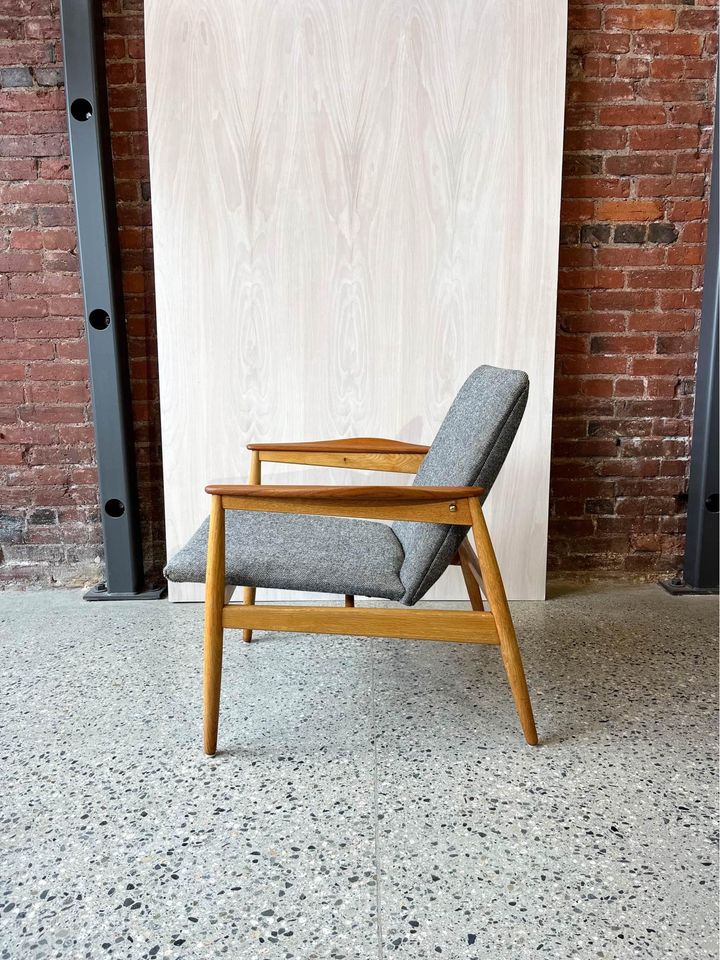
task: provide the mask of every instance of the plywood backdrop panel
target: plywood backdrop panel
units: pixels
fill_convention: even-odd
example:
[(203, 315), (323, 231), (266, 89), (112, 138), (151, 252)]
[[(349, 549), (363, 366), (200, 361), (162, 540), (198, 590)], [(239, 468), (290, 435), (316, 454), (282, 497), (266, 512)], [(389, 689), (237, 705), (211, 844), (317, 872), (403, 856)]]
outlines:
[[(247, 478), (246, 442), (379, 435), (429, 443), (457, 389), (471, 369), (484, 362), (526, 369), (531, 379), (530, 401), (517, 441), (488, 503), (490, 522), (511, 598), (544, 597), (566, 21), (564, 0), (146, 0), (148, 98), (168, 551), (181, 546), (207, 512), (206, 481)], [(327, 472), (268, 466), (268, 474), (288, 482), (321, 482)], [(462, 580), (456, 571), (436, 588), (435, 596), (462, 598)], [(198, 588), (171, 586), (172, 599), (199, 598)], [(328, 479), (367, 482), (367, 474), (336, 473)], [(374, 474), (376, 482), (406, 480)]]

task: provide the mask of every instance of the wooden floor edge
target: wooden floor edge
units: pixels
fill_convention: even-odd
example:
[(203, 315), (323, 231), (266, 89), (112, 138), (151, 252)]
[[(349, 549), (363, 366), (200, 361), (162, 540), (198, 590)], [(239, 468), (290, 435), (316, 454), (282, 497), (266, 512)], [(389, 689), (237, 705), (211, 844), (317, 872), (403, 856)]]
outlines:
[(383, 608), (358, 608), (303, 606), (258, 606), (224, 605), (222, 613), (222, 623), (224, 628), (262, 630), (282, 632), (332, 634), (373, 637), (378, 636), (405, 639), (416, 639), (466, 643), (499, 644), (499, 638), (493, 614), (488, 612), (431, 610), (403, 610)]

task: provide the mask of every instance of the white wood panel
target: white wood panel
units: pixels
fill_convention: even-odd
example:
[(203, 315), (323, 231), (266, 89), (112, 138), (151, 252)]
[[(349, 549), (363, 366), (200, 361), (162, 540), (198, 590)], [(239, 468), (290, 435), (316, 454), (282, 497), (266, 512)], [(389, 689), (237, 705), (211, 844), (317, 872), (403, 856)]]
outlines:
[[(487, 506), (510, 598), (544, 598), (566, 27), (566, 0), (146, 0), (146, 52), (168, 551), (182, 545), (208, 511), (205, 482), (247, 477), (246, 442), (376, 434), (429, 443), (460, 383), (482, 362), (527, 369), (531, 380), (530, 402), (518, 438)], [(267, 471), (293, 482), (318, 482), (327, 472), (268, 466)], [(434, 594), (447, 599), (463, 597), (462, 579), (453, 570)], [(171, 585), (171, 599), (198, 599), (198, 589)], [(335, 472), (329, 479), (367, 482), (368, 475)]]

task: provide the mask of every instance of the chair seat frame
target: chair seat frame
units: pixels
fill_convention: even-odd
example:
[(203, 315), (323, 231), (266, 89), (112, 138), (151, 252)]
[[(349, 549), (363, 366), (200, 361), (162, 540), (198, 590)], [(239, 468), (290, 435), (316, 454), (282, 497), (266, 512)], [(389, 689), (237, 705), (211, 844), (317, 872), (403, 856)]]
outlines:
[[(498, 645), (526, 742), (536, 746), (538, 739), (521, 657), (502, 578), (481, 505), (482, 490), (476, 487), (363, 486), (262, 486), (261, 462), (276, 462), (415, 474), (429, 448), (380, 438), (356, 438), (314, 443), (250, 444), (251, 466), (248, 485), (212, 484), (205, 488), (211, 499), (205, 596), (204, 671), (204, 751), (213, 756), (217, 748), (224, 628), (241, 629), (244, 641), (251, 642), (253, 630), (398, 638)], [(234, 589), (225, 583), (225, 510), (239, 510), (415, 521), (471, 527), (476, 553), (465, 538), (454, 561), (460, 564), (472, 611), (414, 608), (356, 607), (352, 596), (346, 596), (344, 606), (255, 605), (256, 588), (244, 586), (242, 605), (229, 604)], [(484, 610), (483, 590), (490, 605), (489, 611)]]

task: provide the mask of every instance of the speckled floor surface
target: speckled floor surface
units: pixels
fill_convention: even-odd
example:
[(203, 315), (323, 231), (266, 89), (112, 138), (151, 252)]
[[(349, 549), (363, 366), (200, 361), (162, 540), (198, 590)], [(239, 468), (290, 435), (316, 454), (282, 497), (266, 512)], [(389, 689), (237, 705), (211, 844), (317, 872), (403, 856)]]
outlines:
[(85, 604), (78, 593), (0, 594), (0, 958), (103, 958), (374, 960), (574, 958), (703, 960), (716, 957), (716, 598), (671, 598), (653, 586), (576, 589), (546, 603), (513, 606), (542, 742), (535, 750), (524, 745), (496, 649), (417, 642), (261, 634), (251, 647), (227, 633), (219, 754), (205, 759), (200, 743), (201, 606), (160, 603)]

